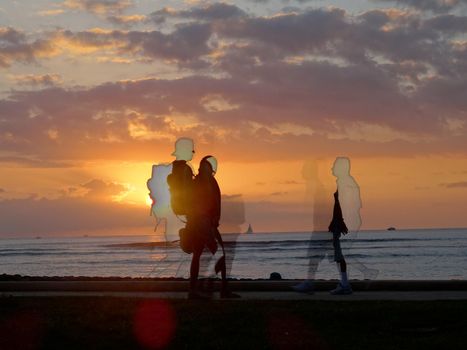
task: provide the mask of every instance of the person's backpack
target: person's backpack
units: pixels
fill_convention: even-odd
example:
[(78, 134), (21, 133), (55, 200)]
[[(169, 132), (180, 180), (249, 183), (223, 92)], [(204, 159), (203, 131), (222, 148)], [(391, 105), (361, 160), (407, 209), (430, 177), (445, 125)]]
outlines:
[(172, 173), (167, 177), (167, 181), (169, 185), (170, 194), (171, 198), (171, 205), (173, 212), (177, 215), (187, 215), (189, 210), (189, 206), (191, 202), (191, 195), (193, 180), (193, 173), (189, 165), (186, 164), (186, 161), (181, 160), (172, 162)]
[(172, 172), (172, 164), (157, 164), (152, 166), (152, 173), (151, 177), (147, 182), (147, 186), (149, 190), (149, 195), (152, 201), (151, 210), (151, 215), (153, 215), (158, 219), (166, 218), (171, 210), (171, 197), (167, 180), (168, 175)]

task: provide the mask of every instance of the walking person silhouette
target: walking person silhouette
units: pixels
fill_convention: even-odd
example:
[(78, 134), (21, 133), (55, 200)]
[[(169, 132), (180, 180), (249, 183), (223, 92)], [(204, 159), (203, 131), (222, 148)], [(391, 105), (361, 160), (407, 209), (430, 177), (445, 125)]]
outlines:
[[(331, 291), (332, 294), (349, 294), (353, 292), (348, 281), (347, 262), (342, 252), (341, 241), (341, 235), (348, 235), (346, 241), (347, 243), (346, 248), (350, 248), (358, 233), (361, 225), (361, 219), (360, 212), (361, 206), (360, 189), (356, 181), (350, 174), (350, 159), (346, 157), (337, 157), (332, 168), (332, 173), (336, 178), (337, 190), (334, 194), (334, 201), (333, 216), (328, 228), (328, 231), (332, 233), (332, 241), (318, 237), (321, 233), (313, 231), (309, 242), (308, 257), (309, 261), (308, 278), (302, 282), (292, 287), (296, 292), (313, 293), (314, 288), (313, 283), (318, 266), (321, 260), (333, 253), (333, 259), (337, 264), (340, 275), (340, 281), (336, 289)], [(350, 257), (350, 263), (363, 274), (365, 279), (372, 279), (376, 277), (378, 270), (369, 268), (354, 257)], [(321, 227), (322, 220), (316, 221), (318, 232)], [(317, 213), (316, 203), (314, 203), (313, 213)], [(321, 207), (324, 202), (319, 201)], [(321, 212), (323, 208), (318, 210)]]
[(337, 157), (332, 168), (332, 174), (336, 177), (337, 189), (334, 195), (334, 206), (332, 219), (328, 229), (333, 235), (334, 260), (337, 264), (338, 269), (340, 273), (340, 280), (336, 288), (331, 291), (331, 294), (352, 294), (352, 289), (348, 280), (347, 269), (347, 264), (342, 251), (340, 241), (341, 236), (353, 232), (358, 232), (361, 225), (361, 218), (360, 213), (361, 205), (360, 190), (358, 185), (354, 179), (350, 174), (350, 160), (346, 157)]
[(211, 156), (206, 156), (201, 160), (198, 173), (193, 182), (191, 203), (187, 218), (186, 235), (193, 254), (190, 269), (190, 283), (189, 298), (196, 299), (204, 298), (204, 296), (198, 292), (198, 279), (201, 255), (205, 249), (209, 250), (213, 255), (218, 251), (218, 243), (222, 249), (223, 255), (216, 264), (215, 269), (216, 273), (221, 272), (221, 287), (220, 294), (221, 298), (235, 298), (239, 296), (229, 291), (227, 283), (225, 253), (223, 241), (218, 229), (221, 213), (221, 193), (217, 182), (214, 176), (217, 169), (217, 160)]

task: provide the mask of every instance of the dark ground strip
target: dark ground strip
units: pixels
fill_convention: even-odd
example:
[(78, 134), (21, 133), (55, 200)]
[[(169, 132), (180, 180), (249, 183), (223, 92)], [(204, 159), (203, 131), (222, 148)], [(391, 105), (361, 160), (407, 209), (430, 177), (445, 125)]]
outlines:
[(5, 297), (0, 299), (0, 349), (142, 349), (149, 348), (196, 349), (417, 349), (465, 349), (467, 345), (465, 333), (467, 326), (467, 301), (406, 302), (400, 301), (362, 301), (350, 302), (328, 301), (207, 301), (139, 299), (100, 297), (25, 298)]

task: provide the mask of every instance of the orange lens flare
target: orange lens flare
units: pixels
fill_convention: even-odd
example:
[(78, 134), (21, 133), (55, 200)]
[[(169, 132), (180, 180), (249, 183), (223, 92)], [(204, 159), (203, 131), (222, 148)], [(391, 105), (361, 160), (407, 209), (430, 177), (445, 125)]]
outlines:
[(161, 300), (151, 300), (149, 301), (145, 301), (140, 304), (134, 316), (134, 334), (139, 343), (146, 349), (158, 349), (165, 348), (171, 341), (174, 335), (176, 328), (176, 319), (175, 314), (171, 306), (168, 302)]

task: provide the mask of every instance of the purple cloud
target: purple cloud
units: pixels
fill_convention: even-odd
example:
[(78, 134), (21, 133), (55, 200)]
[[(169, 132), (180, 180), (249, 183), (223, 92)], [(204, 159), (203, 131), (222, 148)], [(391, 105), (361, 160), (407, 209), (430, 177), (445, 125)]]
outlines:
[(452, 0), (448, 1), (444, 0), (371, 0), (377, 2), (383, 2), (397, 4), (410, 7), (417, 9), (426, 11), (441, 12), (447, 12), (459, 7), (467, 4), (467, 0)]

